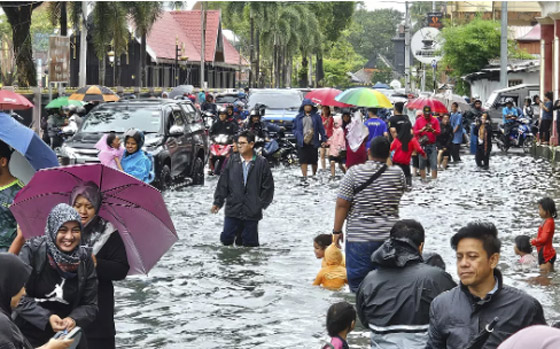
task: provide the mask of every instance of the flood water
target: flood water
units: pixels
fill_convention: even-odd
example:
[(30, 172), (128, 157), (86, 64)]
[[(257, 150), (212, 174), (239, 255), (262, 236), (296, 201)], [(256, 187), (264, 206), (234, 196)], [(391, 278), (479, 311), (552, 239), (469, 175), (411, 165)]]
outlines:
[[(219, 239), (223, 221), (223, 210), (217, 215), (209, 214), (217, 178), (208, 178), (204, 187), (186, 187), (165, 193), (164, 197), (175, 223), (180, 239), (147, 276), (136, 276), (116, 284), (117, 348), (318, 348), (327, 338), (325, 323), (327, 309), (333, 303), (344, 300), (354, 303), (354, 296), (348, 291), (334, 292), (310, 286), (321, 265), (313, 253), (313, 239), (318, 233), (331, 233), (334, 216), (334, 203), (339, 180), (331, 181), (325, 172), (303, 184), (299, 167), (273, 169), (276, 188), (275, 198), (259, 225), (261, 247), (253, 249), (221, 246)], [(489, 171), (477, 170), (472, 155), (463, 155), (464, 162), (440, 173), (438, 179), (425, 185), (415, 179), (413, 191), (405, 194), (401, 202), (400, 217), (420, 220), (426, 231), (425, 251), (440, 252), (447, 265), (447, 270), (457, 280), (453, 252), (449, 244), (450, 236), (467, 222), (477, 219), (489, 220), (496, 225), (503, 242), (499, 267), (503, 271), (505, 283), (523, 289), (541, 302), (550, 323), (560, 320), (560, 293), (554, 284), (560, 284), (560, 277), (553, 276), (550, 286), (528, 284), (527, 280), (538, 273), (524, 274), (513, 268), (517, 259), (513, 251), (513, 238), (520, 234), (536, 235), (540, 222), (536, 201), (545, 195), (557, 199), (560, 192), (560, 175), (551, 163), (518, 154), (493, 155)], [(350, 348), (369, 348), (369, 333), (359, 324), (349, 337)], [(555, 246), (559, 245), (560, 239), (556, 233)]]

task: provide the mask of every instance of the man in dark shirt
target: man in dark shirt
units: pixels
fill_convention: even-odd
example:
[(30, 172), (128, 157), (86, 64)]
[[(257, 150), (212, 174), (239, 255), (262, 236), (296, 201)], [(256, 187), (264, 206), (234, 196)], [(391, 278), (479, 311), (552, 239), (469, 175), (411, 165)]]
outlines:
[(217, 113), (217, 107), (215, 103), (214, 104), (214, 99), (212, 95), (209, 94), (206, 99), (206, 101), (202, 104), (201, 109), (204, 113), (204, 111), (209, 111), (213, 113), (215, 116)]
[(396, 139), (402, 125), (407, 122), (410, 123), (410, 121), (407, 116), (402, 114), (403, 113), (404, 103), (402, 102), (396, 102), (394, 106), (394, 115), (389, 119), (390, 137), (391, 142), (395, 137)]

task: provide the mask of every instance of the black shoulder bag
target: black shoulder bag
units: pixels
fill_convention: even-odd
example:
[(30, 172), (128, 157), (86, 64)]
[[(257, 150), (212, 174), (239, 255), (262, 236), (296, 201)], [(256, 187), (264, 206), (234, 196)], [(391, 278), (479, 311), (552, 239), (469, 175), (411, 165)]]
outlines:
[(374, 181), (382, 175), (385, 171), (388, 168), (386, 164), (383, 164), (381, 168), (377, 171), (365, 182), (356, 188), (354, 190), (354, 196), (363, 190), (367, 187)]

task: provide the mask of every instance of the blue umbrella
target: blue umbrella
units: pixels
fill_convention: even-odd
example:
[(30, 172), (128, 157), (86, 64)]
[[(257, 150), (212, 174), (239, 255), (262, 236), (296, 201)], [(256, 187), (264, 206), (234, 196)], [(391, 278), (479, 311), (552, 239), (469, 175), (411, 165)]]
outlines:
[[(25, 166), (25, 160), (29, 163), (27, 167), (36, 171), (43, 168), (55, 167), (59, 165), (56, 154), (54, 152), (33, 130), (21, 124), (6, 113), (0, 113), (0, 140), (6, 143), (18, 152), (23, 157), (13, 156), (10, 162), (10, 170), (16, 167), (15, 172)], [(25, 181), (16, 173), (12, 173), (17, 177)], [(20, 170), (25, 172), (27, 170)]]

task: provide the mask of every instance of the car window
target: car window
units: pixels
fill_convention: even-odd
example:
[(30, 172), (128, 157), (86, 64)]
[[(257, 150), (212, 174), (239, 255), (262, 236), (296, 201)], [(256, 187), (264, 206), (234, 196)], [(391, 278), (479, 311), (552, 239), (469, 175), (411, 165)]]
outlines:
[(185, 114), (186, 114), (187, 118), (187, 123), (192, 123), (196, 121), (197, 119), (197, 115), (196, 111), (192, 105), (183, 103), (179, 105)]
[(185, 123), (185, 121), (180, 109), (178, 108), (173, 108), (172, 111), (172, 125), (174, 125), (183, 126)]
[(156, 107), (136, 106), (116, 106), (96, 108), (90, 112), (85, 120), (80, 132), (89, 133), (120, 132), (124, 132), (131, 128), (135, 128), (145, 132), (149, 132), (156, 133), (161, 131), (161, 118), (162, 116), (161, 109)]
[(250, 95), (248, 103), (249, 108), (253, 108), (257, 103), (266, 105), (268, 108), (277, 109), (298, 109), (301, 105), (303, 99), (300, 93), (295, 91), (288, 93), (283, 92), (273, 93), (268, 92), (266, 93), (261, 93), (255, 92)]
[(518, 97), (516, 94), (515, 96), (511, 95), (500, 95), (499, 99), (499, 103), (498, 106), (505, 106), (507, 98), (508, 99), (512, 99), (513, 101), (514, 106), (519, 106), (518, 101)]

